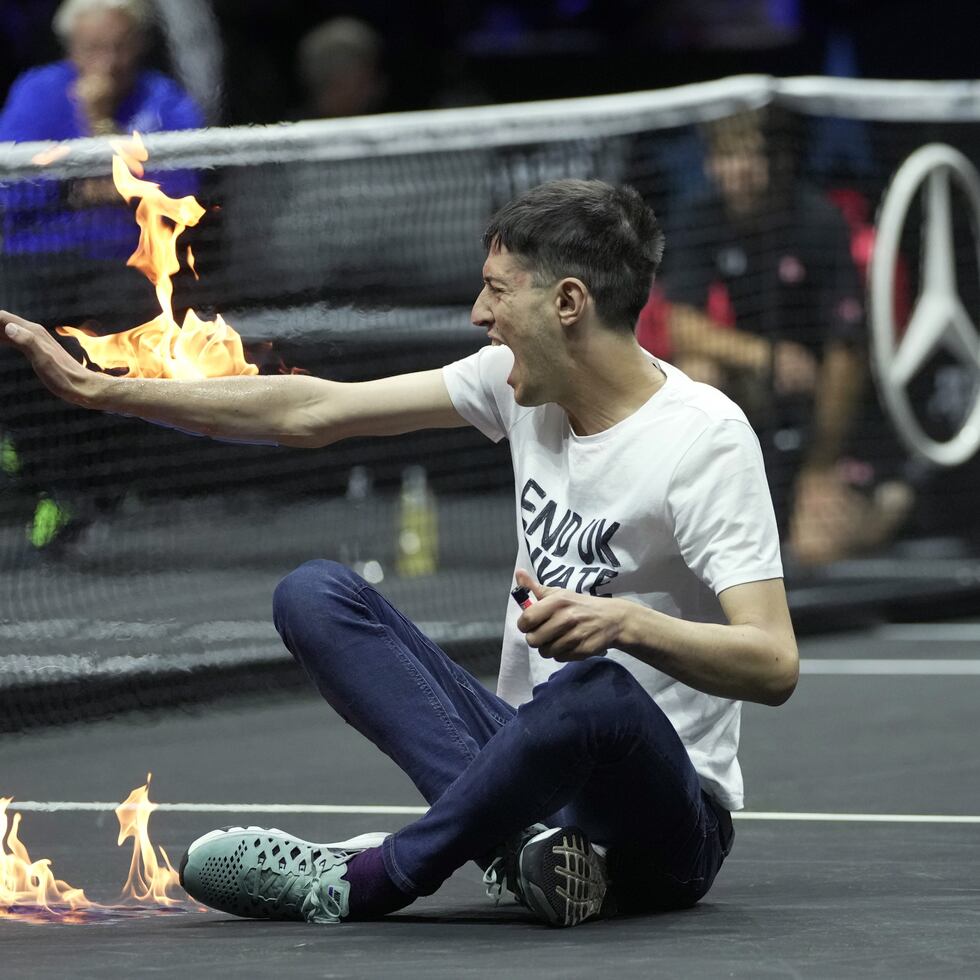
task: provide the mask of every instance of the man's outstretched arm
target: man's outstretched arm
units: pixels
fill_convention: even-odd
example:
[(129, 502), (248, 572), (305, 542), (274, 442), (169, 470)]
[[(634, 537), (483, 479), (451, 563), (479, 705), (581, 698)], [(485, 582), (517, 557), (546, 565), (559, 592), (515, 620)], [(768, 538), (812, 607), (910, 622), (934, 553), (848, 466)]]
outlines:
[(135, 416), (190, 432), (220, 438), (273, 443), (298, 447), (319, 447), (353, 436), (390, 435), (424, 428), (457, 427), (466, 424), (453, 406), (439, 369), (359, 383), (341, 383), (300, 375), (235, 377), (190, 381), (118, 378), (95, 372), (78, 363), (42, 326), (1, 310), (2, 341), (22, 351), (45, 386), (63, 400), (87, 408)]

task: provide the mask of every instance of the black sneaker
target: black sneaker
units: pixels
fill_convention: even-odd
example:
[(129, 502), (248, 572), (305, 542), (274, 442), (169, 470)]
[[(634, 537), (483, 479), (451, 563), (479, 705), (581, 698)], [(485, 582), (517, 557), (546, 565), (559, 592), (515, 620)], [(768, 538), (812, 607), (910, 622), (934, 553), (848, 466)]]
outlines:
[(504, 891), (509, 892), (518, 903), (525, 904), (519, 886), (519, 859), (524, 846), (533, 838), (549, 829), (545, 824), (535, 823), (514, 835), (491, 854), (483, 876), (483, 883), (486, 887), (486, 895), (499, 903)]
[(488, 868), (484, 878), (490, 897), (498, 897), (504, 887), (513, 892), (518, 901), (532, 911), (547, 924), (558, 927), (574, 926), (596, 917), (612, 914), (613, 906), (609, 889), (604, 849), (592, 845), (583, 831), (573, 826), (543, 829), (538, 825), (522, 834), (515, 860), (507, 860), (511, 855), (506, 847)]

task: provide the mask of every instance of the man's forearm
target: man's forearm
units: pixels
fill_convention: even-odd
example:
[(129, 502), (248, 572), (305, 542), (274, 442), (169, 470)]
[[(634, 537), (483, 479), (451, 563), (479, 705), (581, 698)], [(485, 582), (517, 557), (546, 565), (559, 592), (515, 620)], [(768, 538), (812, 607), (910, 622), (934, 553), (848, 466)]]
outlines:
[[(191, 381), (99, 377), (85, 403), (86, 407), (140, 418), (205, 436), (298, 446), (313, 445), (312, 405), (322, 405), (325, 389), (332, 383), (302, 375), (219, 378)], [(321, 424), (317, 430), (317, 445), (329, 441)]]
[(726, 367), (742, 370), (750, 370), (762, 373), (769, 369), (772, 355), (769, 343), (763, 338), (733, 329), (721, 327), (703, 312), (691, 306), (677, 304), (672, 307), (668, 320), (672, 345), (678, 355), (695, 355), (709, 357)]
[(759, 626), (746, 623), (726, 625), (685, 621), (627, 600), (607, 600), (622, 603), (620, 633), (616, 644), (618, 648), (657, 669), (698, 690), (721, 697), (778, 705), (788, 698), (796, 684), (798, 664), (795, 643), (791, 635), (779, 639)]
[(39, 379), (56, 397), (82, 407), (141, 418), (189, 432), (220, 438), (304, 447), (324, 446), (352, 436), (384, 436), (428, 428), (458, 427), (466, 423), (453, 404), (440, 368), (360, 383), (343, 383), (301, 375), (231, 377), (196, 381), (118, 378), (92, 371), (75, 360), (42, 325), (0, 309), (1, 342), (15, 346), (27, 357)]
[(864, 354), (857, 349), (840, 342), (833, 342), (828, 345), (823, 357), (814, 402), (813, 435), (806, 454), (806, 465), (821, 468), (833, 465), (840, 455), (857, 413), (864, 388), (866, 368)]

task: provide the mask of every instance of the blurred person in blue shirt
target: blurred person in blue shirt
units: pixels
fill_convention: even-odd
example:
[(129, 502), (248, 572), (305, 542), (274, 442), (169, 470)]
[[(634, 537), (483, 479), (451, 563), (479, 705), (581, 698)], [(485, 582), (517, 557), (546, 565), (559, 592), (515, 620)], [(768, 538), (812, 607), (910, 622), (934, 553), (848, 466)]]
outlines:
[[(131, 207), (125, 204), (108, 176), (68, 180), (42, 176), (0, 186), (2, 248), (0, 252), (0, 288), (8, 302), (41, 303), (52, 324), (104, 324), (115, 331), (153, 317), (153, 291), (139, 273), (123, 264), (139, 239)], [(141, 65), (152, 35), (153, 13), (147, 0), (64, 0), (54, 13), (53, 28), (67, 55), (63, 60), (26, 70), (14, 81), (0, 116), (0, 142), (58, 141), (120, 133), (199, 128), (205, 123), (200, 109), (173, 79)], [(67, 537), (71, 528), (89, 524), (93, 513), (119, 501), (125, 479), (105, 465), (122, 422), (91, 426), (81, 413), (57, 407), (15, 361), (0, 360), (0, 423), (3, 427), (5, 467), (38, 501), (28, 535), (34, 547), (45, 548)], [(173, 171), (154, 178), (171, 196), (179, 197), (197, 190), (193, 173)]]
[[(202, 127), (202, 112), (176, 82), (161, 73), (140, 67), (152, 24), (151, 11), (145, 0), (64, 0), (52, 23), (69, 56), (64, 60), (27, 70), (13, 84), (0, 117), (0, 141), (47, 141), (138, 131), (147, 132)], [(65, 188), (59, 180), (37, 180), (4, 188), (0, 201), (4, 211), (3, 238), (6, 255), (59, 251), (75, 247), (94, 257), (125, 257), (135, 244), (135, 224), (108, 178), (71, 181)], [(178, 196), (190, 191), (187, 175), (175, 175), (164, 184), (167, 191)], [(67, 203), (68, 210), (56, 208)]]

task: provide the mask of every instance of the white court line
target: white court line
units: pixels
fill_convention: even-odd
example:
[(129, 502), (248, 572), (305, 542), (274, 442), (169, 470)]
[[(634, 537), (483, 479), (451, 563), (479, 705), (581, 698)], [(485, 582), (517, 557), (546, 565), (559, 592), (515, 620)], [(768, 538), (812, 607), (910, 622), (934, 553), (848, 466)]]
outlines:
[[(154, 810), (163, 812), (212, 813), (261, 813), (316, 814), (395, 815), (421, 815), (427, 812), (427, 806), (302, 804), (263, 804), (241, 803), (224, 804), (210, 803), (152, 803)], [(87, 811), (104, 812), (114, 811), (120, 807), (120, 803), (102, 802), (51, 801), (25, 801), (11, 803), (8, 809), (38, 812), (83, 812)], [(139, 809), (136, 805), (126, 809)]]
[(739, 811), (732, 813), (732, 817), (739, 820), (798, 822), (863, 823), (919, 824), (973, 824), (980, 825), (980, 815), (938, 815), (916, 814), (873, 814), (851, 813)]
[[(227, 804), (205, 803), (154, 803), (154, 809), (162, 812), (294, 814), (311, 815), (330, 814), (381, 815), (421, 815), (428, 811), (426, 806), (302, 804), (263, 804), (241, 803)], [(786, 822), (877, 823), (909, 824), (980, 824), (980, 815), (884, 814), (813, 812), (738, 811), (732, 816), (739, 820)], [(90, 811), (105, 812), (117, 810), (120, 804), (107, 802), (25, 801), (11, 803), (9, 810), (40, 812), (79, 812)]]
[(883, 624), (873, 629), (873, 636), (878, 639), (914, 642), (958, 641), (980, 641), (980, 623), (975, 622), (967, 623), (927, 623)]
[(842, 675), (871, 675), (894, 676), (916, 675), (935, 676), (969, 676), (980, 675), (980, 659), (841, 659), (805, 658), (800, 660), (800, 674)]

